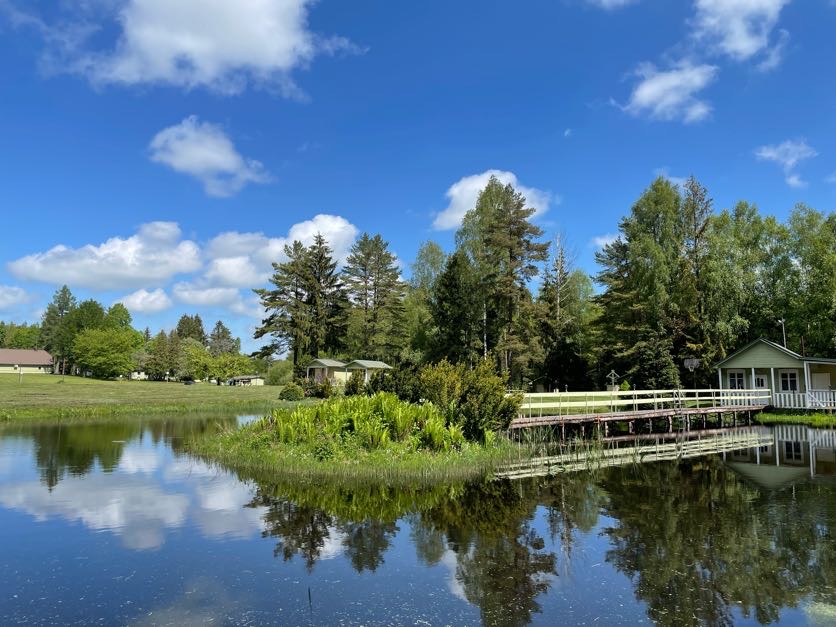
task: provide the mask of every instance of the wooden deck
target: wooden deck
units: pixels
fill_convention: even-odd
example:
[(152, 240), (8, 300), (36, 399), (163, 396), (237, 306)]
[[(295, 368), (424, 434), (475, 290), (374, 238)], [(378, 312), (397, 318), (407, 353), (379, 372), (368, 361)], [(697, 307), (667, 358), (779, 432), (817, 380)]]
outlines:
[(521, 429), (541, 426), (560, 425), (606, 424), (616, 422), (629, 422), (645, 420), (682, 418), (687, 421), (694, 417), (729, 414), (750, 414), (762, 411), (772, 403), (769, 390), (696, 390), (641, 390), (625, 392), (571, 392), (525, 395), (517, 418), (511, 421), (510, 429)]

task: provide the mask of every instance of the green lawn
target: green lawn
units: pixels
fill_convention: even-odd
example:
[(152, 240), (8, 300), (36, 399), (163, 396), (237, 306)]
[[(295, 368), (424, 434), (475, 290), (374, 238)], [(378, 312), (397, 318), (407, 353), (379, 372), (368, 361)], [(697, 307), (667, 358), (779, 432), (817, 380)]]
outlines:
[(261, 412), (281, 404), (276, 400), (280, 388), (272, 386), (232, 387), (204, 384), (186, 385), (179, 383), (136, 381), (101, 381), (68, 376), (63, 379), (55, 375), (25, 375), (21, 384), (17, 375), (0, 374), (0, 421), (7, 421), (28, 419), (81, 418), (108, 416), (224, 411), (233, 412)]
[(836, 427), (836, 414), (814, 413), (799, 414), (783, 413), (760, 413), (755, 418), (760, 422), (766, 424), (796, 424), (805, 425), (822, 428), (823, 427)]

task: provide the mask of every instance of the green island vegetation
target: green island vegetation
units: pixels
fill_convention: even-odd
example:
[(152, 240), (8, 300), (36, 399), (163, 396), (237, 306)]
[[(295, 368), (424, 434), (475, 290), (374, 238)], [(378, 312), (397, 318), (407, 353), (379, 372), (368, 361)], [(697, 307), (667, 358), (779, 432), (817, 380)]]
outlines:
[(237, 470), (270, 471), (283, 477), (318, 477), (347, 482), (399, 484), (410, 483), (433, 483), (482, 478), (499, 466), (527, 454), (525, 449), (498, 435), (516, 414), (520, 399), (519, 395), (507, 395), (503, 379), (494, 373), (492, 363), (483, 361), (473, 369), (443, 361), (438, 364), (425, 367), (409, 379), (382, 374), (356, 393), (347, 385), (349, 395), (337, 395), (319, 404), (275, 409), (264, 418), (240, 427), (207, 434), (187, 444), (188, 449), (203, 458)]

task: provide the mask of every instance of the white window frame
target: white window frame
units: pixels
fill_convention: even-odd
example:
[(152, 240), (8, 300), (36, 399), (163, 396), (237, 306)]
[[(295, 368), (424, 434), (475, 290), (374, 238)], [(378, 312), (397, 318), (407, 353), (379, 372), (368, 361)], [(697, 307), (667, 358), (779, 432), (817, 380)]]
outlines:
[[(745, 389), (745, 370), (741, 369), (729, 369), (727, 372), (727, 386), (729, 390), (738, 390)], [(740, 377), (740, 386), (732, 385), (732, 375), (734, 375), (736, 380), (738, 374)]]
[[(779, 388), (782, 393), (798, 393), (800, 390), (800, 378), (797, 369), (779, 369)], [(785, 380), (784, 375), (788, 375), (787, 381), (791, 380), (789, 379), (790, 374), (795, 381), (795, 389), (792, 389), (790, 385), (785, 389), (784, 384)]]

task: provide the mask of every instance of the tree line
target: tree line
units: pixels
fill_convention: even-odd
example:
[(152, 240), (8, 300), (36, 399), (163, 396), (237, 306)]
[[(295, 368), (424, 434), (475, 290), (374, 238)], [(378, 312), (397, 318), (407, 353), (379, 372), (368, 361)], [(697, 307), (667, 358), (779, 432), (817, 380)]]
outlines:
[(168, 332), (161, 330), (153, 337), (148, 327), (143, 332), (132, 327), (132, 316), (123, 304), (117, 303), (106, 309), (93, 298), (79, 302), (66, 285), (56, 291), (39, 324), (20, 325), (0, 322), (0, 348), (46, 349), (53, 356), (56, 374), (89, 374), (101, 378), (126, 376), (135, 371), (144, 372), (151, 380), (186, 379), (214, 379), (222, 381), (234, 376), (266, 371), (268, 365), (241, 354), (241, 345), (222, 321), (217, 321), (208, 335), (198, 314), (181, 316), (175, 329)]
[[(308, 247), (297, 241), (284, 247), (285, 261), (274, 263), (269, 288), (255, 290), (268, 314), (254, 335), (267, 341), (260, 355), (289, 354), (298, 374), (312, 357), (381, 359), (393, 365), (410, 366), (447, 361), (473, 367), (483, 360), (491, 360), (513, 388), (582, 389), (603, 386), (610, 371), (635, 388), (667, 388), (694, 384), (707, 386), (713, 381), (712, 364), (761, 335), (782, 342), (782, 320), (789, 348), (805, 354), (832, 355), (836, 350), (836, 213), (825, 214), (804, 205), (796, 206), (785, 223), (761, 215), (754, 205), (744, 202), (717, 213), (707, 189), (692, 177), (680, 187), (658, 177), (639, 197), (619, 225), (618, 236), (595, 254), (599, 272), (592, 276), (574, 266), (571, 246), (563, 236), (545, 242), (543, 232), (531, 219), (535, 211), (518, 191), (492, 177), (464, 218), (449, 254), (431, 240), (420, 247), (408, 282), (402, 280), (397, 259), (381, 235), (362, 234), (342, 266), (321, 234)], [(684, 368), (684, 359), (700, 360), (693, 375)]]

